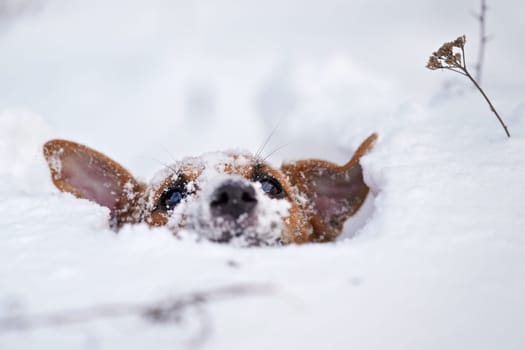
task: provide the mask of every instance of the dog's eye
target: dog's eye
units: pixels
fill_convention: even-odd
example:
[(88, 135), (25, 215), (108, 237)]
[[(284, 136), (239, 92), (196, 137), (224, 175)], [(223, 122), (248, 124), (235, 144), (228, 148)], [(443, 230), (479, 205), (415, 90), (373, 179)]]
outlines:
[(180, 186), (176, 186), (168, 189), (164, 191), (160, 197), (159, 202), (157, 208), (165, 210), (172, 210), (176, 206), (187, 196), (187, 192), (184, 187)]
[(285, 194), (282, 185), (275, 178), (268, 176), (266, 176), (258, 180), (260, 182), (262, 190), (272, 198), (283, 198)]

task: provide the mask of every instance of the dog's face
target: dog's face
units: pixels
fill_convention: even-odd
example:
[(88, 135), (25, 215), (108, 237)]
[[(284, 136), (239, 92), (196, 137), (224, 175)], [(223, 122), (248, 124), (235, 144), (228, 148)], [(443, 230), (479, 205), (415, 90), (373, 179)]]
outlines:
[[(304, 228), (297, 229), (299, 223), (291, 221), (290, 213), (295, 212), (302, 214), (295, 200), (293, 191), (283, 173), (258, 160), (249, 154), (225, 152), (206, 154), (197, 158), (188, 158), (166, 168), (157, 174), (146, 190), (144, 213), (144, 221), (152, 225), (167, 225), (175, 231), (181, 228), (187, 228), (212, 241), (219, 242), (230, 242), (237, 245), (265, 245), (304, 239)], [(299, 217), (299, 221), (303, 221), (305, 217)]]
[(103, 154), (77, 143), (61, 140), (52, 140), (44, 145), (44, 154), (49, 166), (54, 184), (61, 190), (96, 202), (110, 209), (112, 226), (116, 229), (127, 223), (131, 224), (144, 222), (152, 226), (167, 225), (175, 234), (181, 229), (189, 229), (214, 242), (230, 243), (241, 246), (270, 245), (334, 240), (340, 234), (344, 221), (358, 210), (366, 197), (368, 189), (363, 179), (359, 158), (369, 149), (376, 138), (375, 134), (365, 140), (348, 163), (342, 166), (320, 160), (303, 160), (283, 165), (280, 169), (274, 168), (262, 160), (247, 153), (233, 152), (210, 153), (196, 158), (188, 158), (164, 168), (147, 185), (137, 180), (124, 168)]

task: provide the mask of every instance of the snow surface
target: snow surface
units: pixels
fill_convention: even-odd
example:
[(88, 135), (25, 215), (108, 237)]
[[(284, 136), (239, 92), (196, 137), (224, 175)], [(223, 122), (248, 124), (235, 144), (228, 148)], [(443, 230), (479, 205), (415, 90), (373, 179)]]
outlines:
[[(229, 297), (184, 311), (182, 323), (155, 324), (135, 316), (99, 319), (54, 327), (0, 331), (0, 349), (191, 349), (523, 349), (525, 345), (525, 180), (525, 115), (523, 58), (525, 29), (521, 20), (525, 4), (516, 0), (489, 3), (488, 31), (494, 35), (487, 48), (483, 84), (508, 125), (513, 138), (507, 139), (480, 96), (464, 81), (448, 72), (425, 71), (426, 57), (444, 41), (465, 33), (470, 60), (476, 56), (477, 23), (468, 15), (479, 2), (380, 1), (275, 1), (89, 1), (47, 0), (42, 8), (21, 13), (16, 17), (0, 17), (0, 318), (75, 310), (109, 304), (134, 304), (235, 285), (266, 287), (268, 292)], [(102, 151), (145, 180), (166, 164), (190, 155), (235, 147), (256, 151), (276, 124), (280, 124), (262, 155), (287, 144), (269, 159), (276, 166), (283, 159), (318, 157), (343, 163), (372, 131), (381, 135), (373, 151), (361, 160), (372, 195), (356, 219), (347, 223), (344, 237), (337, 243), (247, 249), (195, 240), (191, 233), (178, 240), (165, 228), (125, 227), (118, 235), (109, 229), (106, 209), (55, 190), (40, 150), (43, 142), (54, 137), (68, 138)]]

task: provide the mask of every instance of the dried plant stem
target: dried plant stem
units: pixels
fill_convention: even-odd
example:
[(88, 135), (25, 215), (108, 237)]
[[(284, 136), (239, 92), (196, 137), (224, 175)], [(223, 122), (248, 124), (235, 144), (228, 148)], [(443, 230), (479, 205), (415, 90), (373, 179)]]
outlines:
[(102, 319), (113, 319), (128, 316), (137, 316), (152, 323), (177, 323), (189, 308), (197, 308), (213, 301), (227, 300), (245, 296), (267, 295), (274, 291), (270, 285), (257, 285), (234, 285), (203, 291), (197, 291), (176, 297), (135, 304), (131, 303), (120, 303), (90, 306), (85, 308), (65, 310), (41, 314), (25, 315), (14, 315), (0, 318), (0, 334), (9, 331), (23, 331), (37, 328), (66, 326), (78, 323), (94, 321)]
[(495, 108), (490, 100), (480, 85), (468, 71), (466, 62), (465, 55), (464, 47), (461, 47), (463, 64), (457, 68), (461, 70), (455, 72), (465, 75), (474, 85), (482, 95), (488, 104), (492, 112), (494, 113), (502, 127), (503, 127), (507, 137), (510, 137), (510, 134), (506, 125)]
[[(449, 70), (467, 77), (474, 85), (482, 95), (488, 104), (491, 110), (495, 115), (503, 128), (508, 138), (510, 138), (510, 132), (488, 97), (480, 85), (467, 69), (464, 46), (466, 42), (466, 36), (460, 36), (454, 41), (445, 43), (435, 52), (431, 55), (426, 66), (429, 69), (433, 70), (444, 69)], [(461, 52), (457, 52), (458, 48)]]
[(476, 80), (471, 76), (465, 68), (466, 75), (470, 80), (476, 87), (482, 95), (488, 104), (491, 110), (496, 116), (502, 127), (503, 127), (506, 134), (510, 139), (510, 135), (511, 136), (506, 125), (493, 105), (490, 100)]
[(481, 6), (480, 13), (475, 15), (475, 16), (479, 22), (480, 32), (480, 40), (478, 52), (478, 58), (476, 66), (475, 65), (476, 74), (475, 74), (477, 85), (481, 85), (482, 70), (484, 61), (485, 51), (485, 45), (489, 38), (486, 35), (486, 13), (488, 8), (485, 0), (481, 0)]

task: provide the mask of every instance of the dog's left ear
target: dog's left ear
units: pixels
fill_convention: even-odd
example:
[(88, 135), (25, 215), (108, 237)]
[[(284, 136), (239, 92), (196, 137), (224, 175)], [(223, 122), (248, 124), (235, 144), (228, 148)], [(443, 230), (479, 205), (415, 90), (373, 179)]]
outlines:
[(340, 234), (345, 220), (356, 212), (365, 200), (369, 190), (363, 179), (362, 169), (359, 163), (360, 158), (369, 150), (377, 138), (377, 134), (371, 134), (359, 147), (349, 162), (342, 166), (322, 160), (302, 160), (289, 164), (284, 164), (281, 169), (287, 175), (292, 186), (296, 187), (298, 194), (303, 200), (306, 211), (313, 229), (312, 241), (332, 241)]
[(43, 151), (50, 170), (53, 182), (58, 189), (64, 192), (69, 192), (77, 197), (87, 199), (95, 202), (110, 209), (112, 227), (116, 229), (126, 223), (134, 223), (140, 220), (141, 204), (145, 186), (139, 182), (125, 169), (119, 164), (103, 154), (83, 145), (74, 142), (63, 140), (51, 140), (44, 145)]

